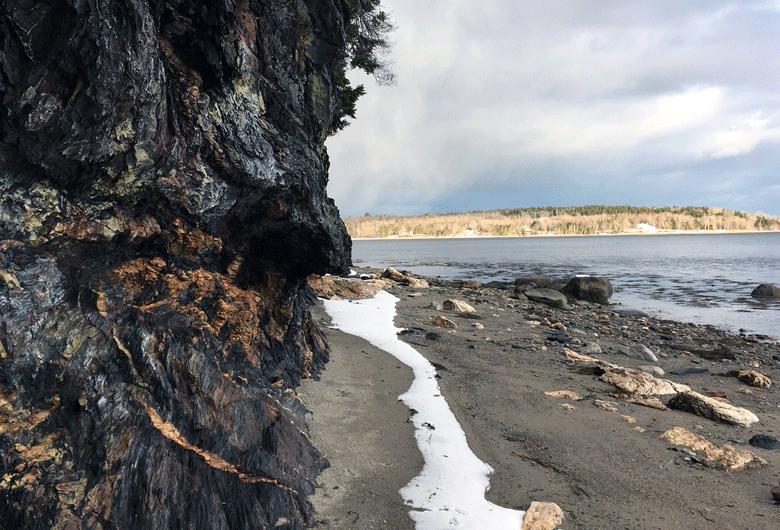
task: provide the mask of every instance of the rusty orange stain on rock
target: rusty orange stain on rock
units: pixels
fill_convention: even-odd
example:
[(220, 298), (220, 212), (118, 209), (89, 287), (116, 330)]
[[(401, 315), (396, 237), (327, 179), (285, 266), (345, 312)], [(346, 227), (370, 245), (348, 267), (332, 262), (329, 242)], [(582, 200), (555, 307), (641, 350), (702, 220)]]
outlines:
[(166, 438), (180, 446), (201, 456), (210, 467), (231, 473), (236, 474), (241, 481), (248, 483), (265, 483), (274, 485), (288, 491), (293, 492), (293, 490), (273, 479), (257, 476), (242, 472), (234, 465), (226, 461), (218, 455), (193, 445), (187, 440), (173, 424), (162, 419), (154, 409), (143, 401), (137, 400), (146, 411), (154, 427)]
[(120, 280), (126, 290), (132, 292), (139, 291), (148, 284), (157, 281), (162, 270), (166, 264), (160, 257), (153, 258), (138, 258), (124, 263), (118, 267), (113, 271)]

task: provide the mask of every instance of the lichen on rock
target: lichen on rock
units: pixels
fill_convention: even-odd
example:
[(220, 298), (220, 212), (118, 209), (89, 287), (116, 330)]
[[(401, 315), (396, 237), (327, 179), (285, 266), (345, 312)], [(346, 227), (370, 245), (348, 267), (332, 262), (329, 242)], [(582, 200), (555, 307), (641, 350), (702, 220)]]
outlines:
[(316, 373), (328, 357), (324, 337), (309, 317), (307, 275), (346, 272), (350, 261), (350, 241), (333, 201), (326, 196), (328, 161), (324, 145), (339, 99), (332, 72), (345, 53), (344, 6), (329, 0), (226, 1), (20, 1), (5, 5), (0, 25), (0, 92), (4, 101), (0, 117), (0, 478), (0, 519), (7, 528), (305, 528), (313, 523), (307, 497), (313, 490), (313, 477), (327, 464), (305, 434), (302, 407), (293, 390), (300, 379)]

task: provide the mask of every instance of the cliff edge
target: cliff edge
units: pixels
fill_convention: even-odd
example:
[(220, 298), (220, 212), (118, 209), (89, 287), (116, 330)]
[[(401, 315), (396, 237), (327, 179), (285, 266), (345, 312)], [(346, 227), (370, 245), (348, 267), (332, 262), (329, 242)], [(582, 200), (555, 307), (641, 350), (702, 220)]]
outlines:
[(21, 0), (5, 4), (0, 22), (0, 363), (0, 529), (305, 528), (313, 524), (307, 496), (313, 489), (313, 478), (326, 464), (305, 433), (301, 403), (292, 389), (327, 360), (326, 344), (308, 312), (305, 279), (311, 273), (344, 272), (350, 263), (350, 240), (326, 189), (328, 162), (323, 143), (339, 104), (332, 71), (345, 52), (344, 3), (334, 0), (167, 0)]

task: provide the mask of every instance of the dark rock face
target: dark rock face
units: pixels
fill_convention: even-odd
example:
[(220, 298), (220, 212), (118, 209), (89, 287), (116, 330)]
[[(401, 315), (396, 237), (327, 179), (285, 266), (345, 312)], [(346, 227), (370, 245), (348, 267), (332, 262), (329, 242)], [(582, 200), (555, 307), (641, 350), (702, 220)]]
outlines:
[(609, 299), (613, 293), (613, 289), (608, 279), (603, 277), (575, 277), (568, 282), (562, 290), (563, 294), (569, 294), (578, 299), (600, 304), (607, 304)]
[(327, 360), (326, 344), (308, 313), (305, 280), (310, 273), (344, 272), (350, 262), (350, 241), (334, 205), (325, 193), (328, 164), (324, 143), (337, 100), (331, 74), (344, 49), (342, 3), (329, 0), (108, 1), (19, 1), (6, 4), (0, 24), (0, 288), (0, 528), (126, 529), (175, 528), (233, 529), (302, 528), (313, 524), (307, 499), (314, 476), (326, 464), (304, 432), (302, 407), (292, 389)]

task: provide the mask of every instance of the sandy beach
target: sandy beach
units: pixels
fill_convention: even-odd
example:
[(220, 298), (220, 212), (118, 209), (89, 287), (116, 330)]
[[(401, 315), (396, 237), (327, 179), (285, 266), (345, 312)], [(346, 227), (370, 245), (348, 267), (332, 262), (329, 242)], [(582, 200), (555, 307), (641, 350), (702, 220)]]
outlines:
[[(500, 506), (525, 511), (532, 501), (555, 502), (566, 512), (561, 529), (692, 529), (775, 528), (780, 524), (780, 507), (774, 503), (771, 489), (780, 483), (780, 451), (754, 447), (747, 442), (756, 435), (780, 436), (780, 397), (775, 383), (780, 379), (780, 349), (777, 342), (730, 334), (711, 328), (618, 314), (615, 307), (583, 304), (568, 312), (533, 302), (504, 289), (464, 289), (444, 281), (421, 290), (390, 282), (385, 289), (398, 298), (395, 324), (408, 330), (400, 336), (436, 366), (442, 392), (466, 434), (471, 450), (494, 469), (487, 498)], [(368, 529), (414, 529), (398, 490), (420, 471), (423, 462), (414, 440), (409, 410), (396, 398), (411, 384), (411, 372), (386, 353), (353, 336), (327, 328), (328, 316), (320, 305), (313, 310), (326, 332), (332, 357), (318, 381), (305, 381), (300, 390), (312, 439), (332, 464), (319, 478), (313, 504), (321, 528)], [(663, 378), (754, 413), (760, 420), (748, 426), (732, 425), (680, 410), (661, 410), (615, 398), (616, 386), (602, 380), (603, 369), (593, 363), (571, 359), (590, 342), (601, 346), (594, 359), (631, 369), (654, 364), (619, 352), (639, 343), (656, 353)], [(718, 447), (726, 445), (758, 456), (756, 468), (730, 471), (703, 450), (677, 445), (659, 437), (673, 427), (681, 427)], [(753, 387), (726, 373), (742, 369), (764, 374), (774, 383), (768, 388)], [(460, 299), (475, 307), (475, 313), (456, 313), (434, 308), (447, 299)], [(433, 326), (429, 319), (443, 315), (458, 325), (454, 330)], [(569, 398), (547, 394), (560, 391), (572, 392)], [(670, 373), (687, 369), (687, 376)]]

